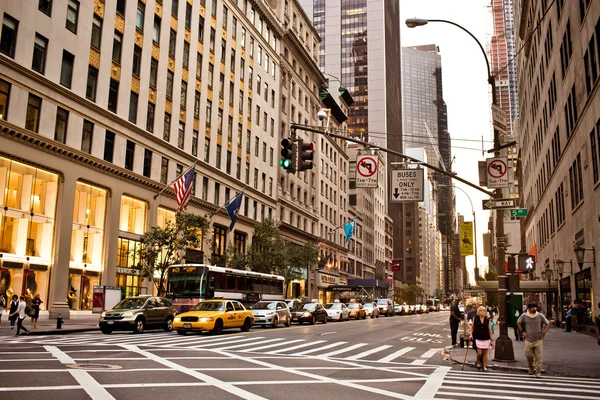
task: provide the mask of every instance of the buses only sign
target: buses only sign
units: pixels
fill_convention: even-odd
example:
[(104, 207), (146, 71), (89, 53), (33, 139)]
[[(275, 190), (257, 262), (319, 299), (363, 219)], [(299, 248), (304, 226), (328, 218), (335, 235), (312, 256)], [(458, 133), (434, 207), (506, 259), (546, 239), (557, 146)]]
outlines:
[(424, 198), (423, 188), (424, 178), (424, 169), (418, 169), (410, 168), (408, 169), (397, 169), (392, 171), (391, 176), (391, 195), (390, 202), (422, 202)]

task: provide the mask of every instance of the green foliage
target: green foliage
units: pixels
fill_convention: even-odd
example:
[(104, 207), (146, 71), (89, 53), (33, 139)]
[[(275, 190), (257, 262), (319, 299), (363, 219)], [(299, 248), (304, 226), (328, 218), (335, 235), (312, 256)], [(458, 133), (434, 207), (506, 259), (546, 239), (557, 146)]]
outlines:
[(254, 232), (251, 245), (250, 245), (246, 256), (248, 269), (256, 272), (267, 273), (274, 273), (283, 269), (286, 265), (286, 248), (285, 243), (280, 234), (273, 220), (268, 219), (257, 225)]
[(305, 242), (302, 246), (298, 246), (289, 244), (286, 245), (287, 253), (287, 266), (277, 274), (284, 276), (286, 283), (294, 279), (300, 278), (304, 269), (317, 262), (318, 258), (318, 249), (313, 242)]
[(247, 270), (248, 268), (247, 254), (238, 251), (233, 243), (228, 246), (225, 256), (225, 264), (217, 264), (220, 265), (225, 265), (229, 268), (237, 269), (242, 270)]
[(404, 287), (395, 289), (395, 297), (399, 303), (405, 302), (408, 304), (416, 304), (419, 297), (419, 301), (423, 293), (423, 289), (421, 286), (411, 283)]
[(166, 221), (164, 228), (156, 226), (152, 227), (150, 231), (145, 233), (141, 238), (141, 245), (137, 252), (140, 262), (139, 266), (141, 276), (153, 279), (156, 272), (160, 275), (159, 280), (156, 284), (159, 296), (161, 295), (164, 289), (166, 274), (168, 267), (174, 264), (180, 263), (185, 254), (186, 247), (199, 247), (209, 226), (207, 221), (204, 217), (188, 213), (177, 213), (174, 222), (170, 220)]
[(490, 270), (486, 272), (483, 278), (483, 280), (488, 281), (496, 281), (498, 278), (498, 276), (496, 272)]

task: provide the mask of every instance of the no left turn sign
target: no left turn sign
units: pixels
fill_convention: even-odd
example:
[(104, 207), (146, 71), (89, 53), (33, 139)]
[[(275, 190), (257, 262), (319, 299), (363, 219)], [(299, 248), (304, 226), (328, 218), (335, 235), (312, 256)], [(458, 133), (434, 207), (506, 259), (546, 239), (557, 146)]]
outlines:
[(487, 167), (487, 188), (504, 188), (508, 187), (508, 162), (506, 157), (498, 157), (486, 159)]
[(356, 186), (363, 188), (375, 188), (378, 186), (377, 177), (378, 163), (376, 158), (372, 156), (362, 155), (364, 156), (359, 155), (357, 158), (356, 167)]

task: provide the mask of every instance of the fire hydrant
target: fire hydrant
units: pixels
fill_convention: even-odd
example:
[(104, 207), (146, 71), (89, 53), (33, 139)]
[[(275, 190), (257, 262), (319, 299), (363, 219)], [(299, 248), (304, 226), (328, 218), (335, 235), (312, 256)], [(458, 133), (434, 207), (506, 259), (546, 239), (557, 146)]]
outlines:
[(62, 313), (58, 313), (57, 318), (56, 328), (61, 330), (63, 322)]

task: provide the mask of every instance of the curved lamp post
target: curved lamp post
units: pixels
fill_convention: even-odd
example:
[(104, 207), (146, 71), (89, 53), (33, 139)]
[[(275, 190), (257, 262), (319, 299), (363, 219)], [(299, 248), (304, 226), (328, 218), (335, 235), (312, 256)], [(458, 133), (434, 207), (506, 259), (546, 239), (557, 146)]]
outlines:
[[(498, 293), (499, 291), (499, 320), (500, 334), (496, 342), (494, 359), (500, 361), (515, 361), (512, 341), (508, 335), (508, 319), (506, 295), (507, 289), (507, 279), (505, 263), (505, 248), (500, 245), (504, 239), (504, 217), (503, 210), (496, 210), (496, 241), (499, 245), (497, 247)], [(477, 38), (464, 27), (451, 21), (438, 19), (431, 19), (409, 18), (405, 22), (409, 28), (413, 28), (426, 25), (431, 22), (438, 22), (452, 25), (462, 30), (475, 40), (481, 50), (486, 62), (488, 82), (491, 86), (492, 96), (492, 103), (497, 106), (497, 97), (496, 93), (495, 80), (491, 73), (490, 64), (484, 48)], [(500, 134), (498, 130), (494, 128), (494, 150), (495, 156), (500, 156)], [(496, 189), (494, 193), (494, 198), (499, 199), (503, 198), (501, 189)]]

